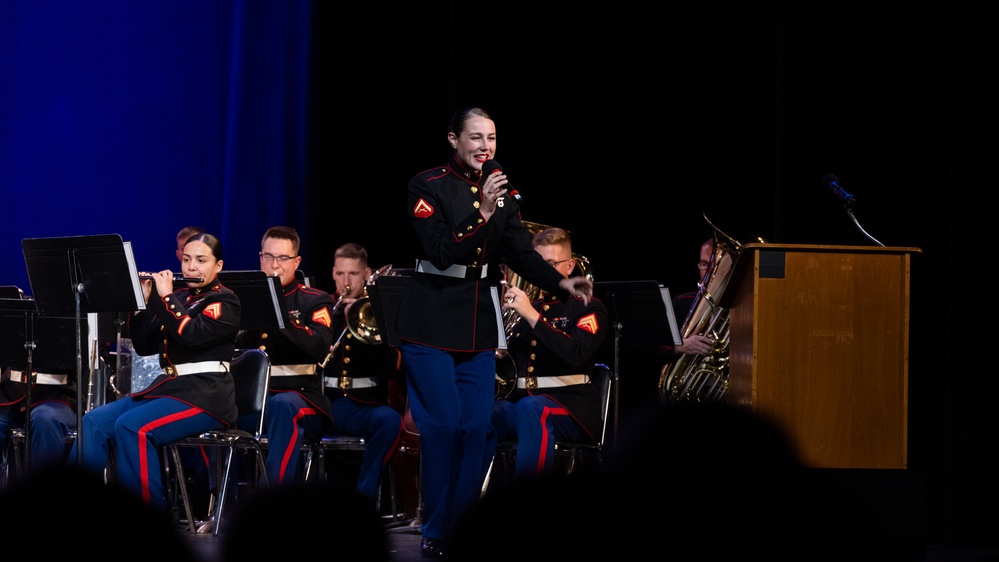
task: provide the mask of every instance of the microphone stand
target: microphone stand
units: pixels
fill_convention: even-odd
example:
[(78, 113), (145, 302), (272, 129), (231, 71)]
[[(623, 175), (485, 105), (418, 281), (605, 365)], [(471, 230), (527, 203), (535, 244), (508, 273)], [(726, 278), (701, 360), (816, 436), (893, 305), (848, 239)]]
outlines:
[(860, 224), (854, 215), (851, 206), (845, 204), (845, 208), (848, 215), (857, 227), (867, 238), (871, 240), (878, 245), (884, 247), (884, 244), (879, 241), (866, 232), (864, 228)]

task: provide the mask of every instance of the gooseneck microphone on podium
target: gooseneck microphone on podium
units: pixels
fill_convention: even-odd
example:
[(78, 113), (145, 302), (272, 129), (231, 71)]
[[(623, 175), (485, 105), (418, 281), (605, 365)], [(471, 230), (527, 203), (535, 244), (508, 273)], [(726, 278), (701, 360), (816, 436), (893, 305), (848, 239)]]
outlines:
[(866, 232), (854, 216), (852, 208), (855, 203), (855, 199), (840, 183), (838, 177), (828, 172), (821, 181), (823, 187), (831, 191), (844, 206), (845, 210), (862, 234), (881, 247), (885, 245)]

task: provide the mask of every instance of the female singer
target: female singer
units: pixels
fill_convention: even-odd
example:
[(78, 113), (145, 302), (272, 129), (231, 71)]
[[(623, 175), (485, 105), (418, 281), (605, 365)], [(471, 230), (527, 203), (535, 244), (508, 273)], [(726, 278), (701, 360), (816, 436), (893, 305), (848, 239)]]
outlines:
[(110, 446), (116, 450), (117, 482), (154, 507), (167, 509), (167, 502), (161, 475), (159, 448), (179, 439), (214, 429), (233, 426), (237, 418), (233, 378), (228, 370), (240, 319), (240, 304), (236, 294), (221, 285), (217, 277), (223, 266), (221, 242), (214, 235), (203, 233), (190, 237), (183, 248), (182, 265), (184, 277), (201, 278), (202, 282), (189, 282), (187, 288), (174, 291), (174, 274), (168, 270), (153, 273), (141, 282), (147, 308), (130, 316), (128, 326), (135, 350), (142, 355), (158, 354), (163, 372), (146, 389), (91, 410), (85, 414), (78, 440), (71, 452), (74, 457), (79, 445), (82, 467), (102, 474), (108, 465)]
[(483, 164), (493, 158), (497, 147), (495, 122), (482, 108), (466, 108), (454, 114), (446, 138), (455, 152), (447, 163), (416, 175), (409, 183), (407, 201), (418, 249), (417, 267), (401, 301), (396, 330), (402, 342), (400, 347), (407, 370), (408, 399), (413, 419), (420, 431), (422, 452), (421, 487), (424, 508), (422, 557), (445, 557), (447, 547), (443, 542), (458, 516), (478, 498), (488, 462), (486, 442), (495, 395), (495, 352), (500, 340), (502, 320), (496, 286), (503, 277), (499, 267), (501, 261), (537, 287), (564, 297), (574, 295), (588, 302), (593, 284), (582, 277), (565, 278), (532, 248), (530, 231), (521, 222), (518, 202), (507, 194), (509, 183), (501, 171), (483, 174)]

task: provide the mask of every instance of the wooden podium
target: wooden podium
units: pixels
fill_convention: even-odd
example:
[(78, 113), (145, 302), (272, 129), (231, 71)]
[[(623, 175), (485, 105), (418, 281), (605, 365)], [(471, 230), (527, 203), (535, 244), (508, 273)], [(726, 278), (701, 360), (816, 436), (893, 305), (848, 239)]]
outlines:
[(728, 400), (775, 420), (784, 427), (806, 465), (818, 468), (873, 468), (902, 469), (907, 467), (907, 423), (910, 257), (918, 248), (776, 244), (746, 244), (742, 249), (724, 303), (730, 310), (730, 363)]

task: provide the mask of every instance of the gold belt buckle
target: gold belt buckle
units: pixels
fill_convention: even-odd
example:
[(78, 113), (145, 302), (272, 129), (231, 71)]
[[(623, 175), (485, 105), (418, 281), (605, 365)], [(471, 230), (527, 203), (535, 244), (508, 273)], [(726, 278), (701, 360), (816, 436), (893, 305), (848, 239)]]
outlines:
[(525, 387), (528, 389), (538, 389), (538, 382), (537, 377), (531, 376), (525, 378)]
[(343, 376), (338, 379), (338, 387), (342, 390), (350, 389), (352, 386), (352, 377)]
[(178, 374), (176, 368), (172, 365), (168, 365), (163, 368), (164, 372), (169, 376), (172, 377), (176, 377)]

